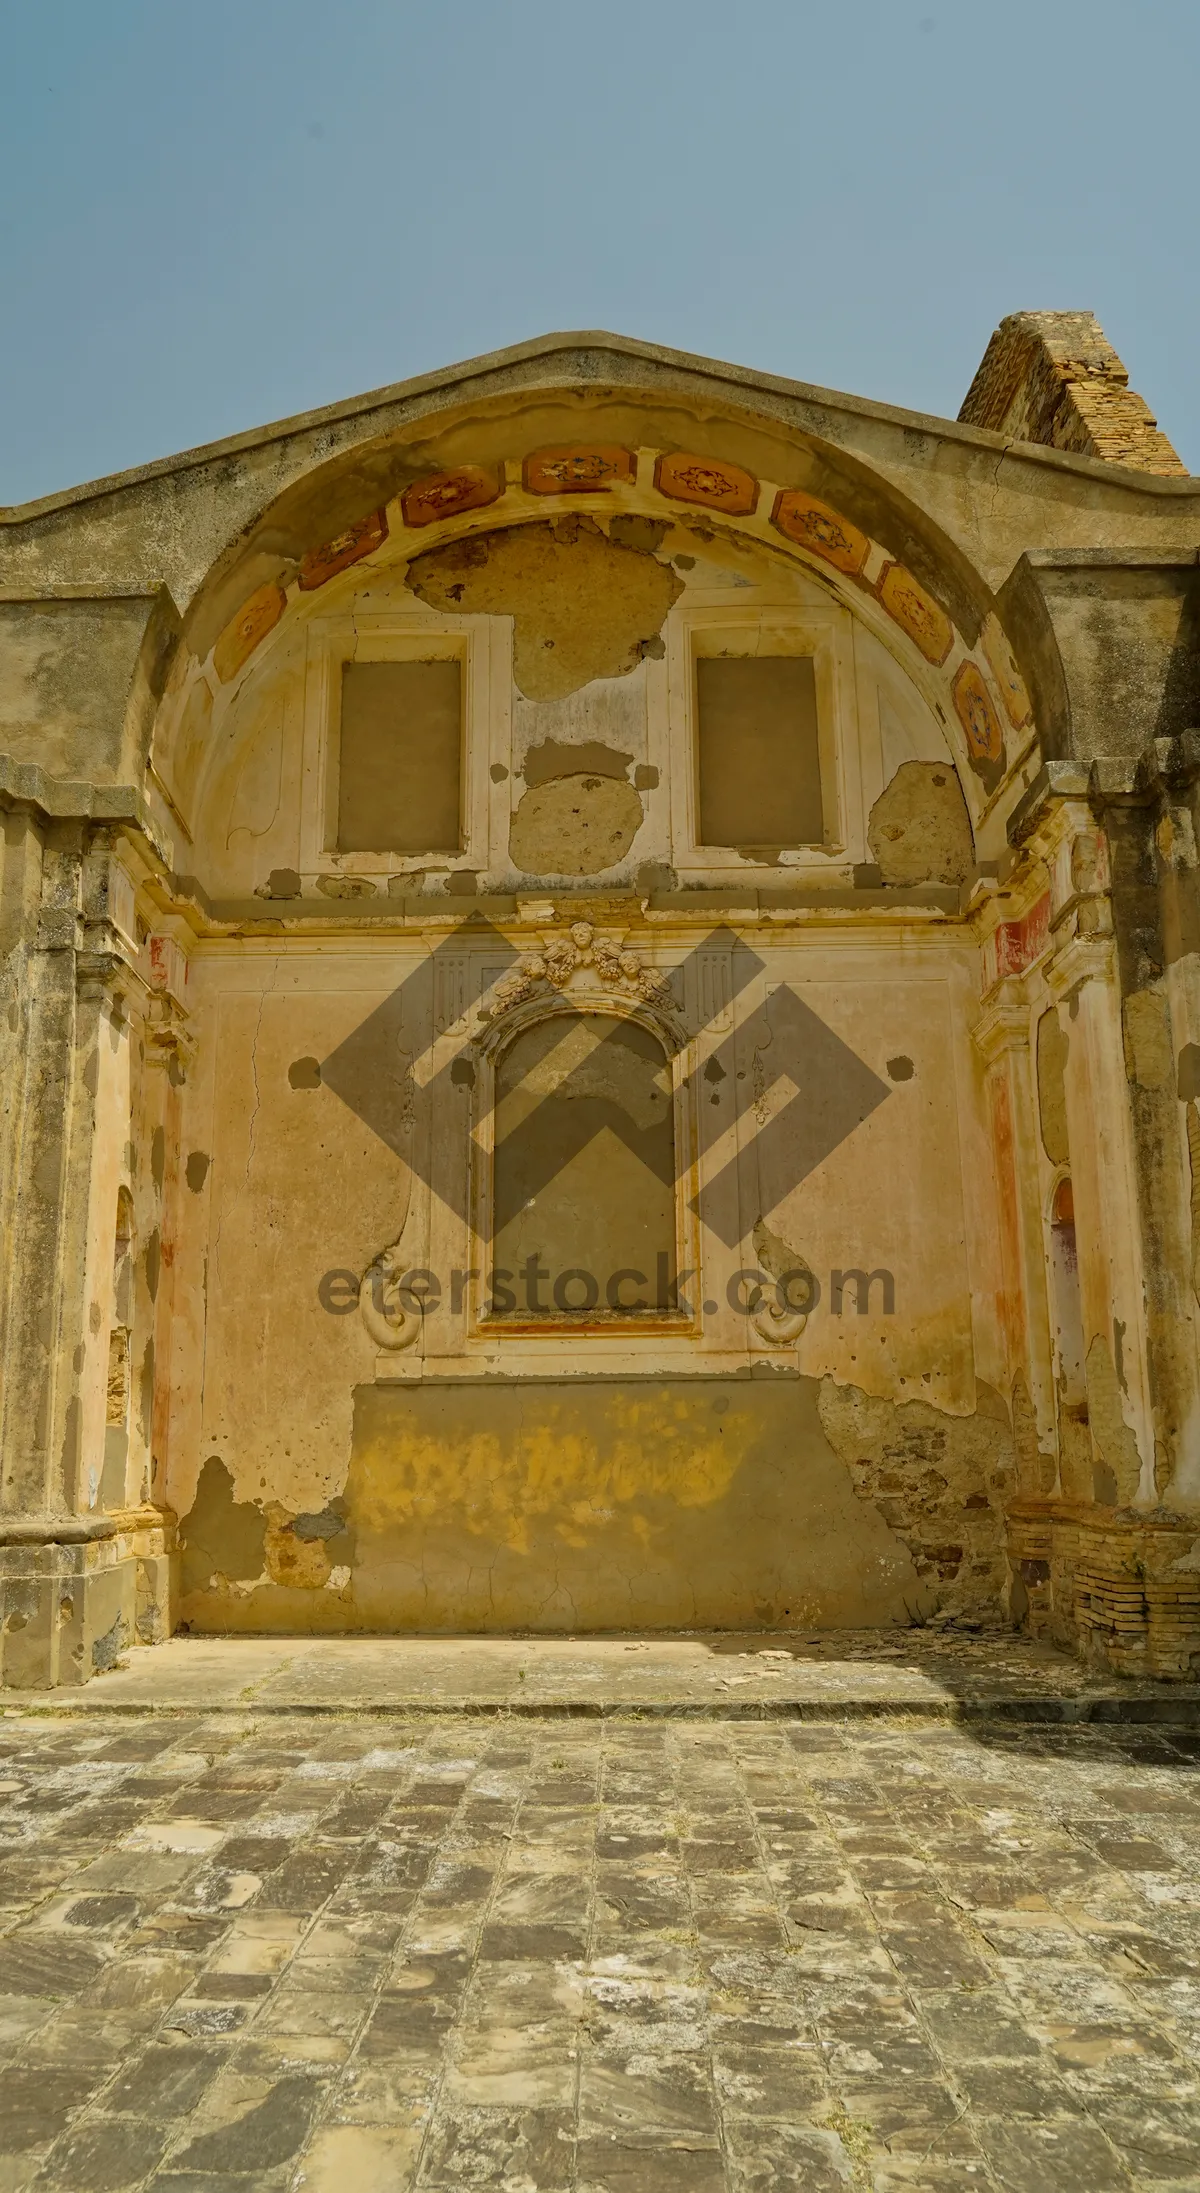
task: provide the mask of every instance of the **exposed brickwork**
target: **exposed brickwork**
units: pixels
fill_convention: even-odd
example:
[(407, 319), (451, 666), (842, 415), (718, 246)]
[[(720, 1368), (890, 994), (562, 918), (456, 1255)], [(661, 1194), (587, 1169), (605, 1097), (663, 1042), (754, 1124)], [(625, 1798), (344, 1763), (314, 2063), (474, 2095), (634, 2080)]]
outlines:
[(1186, 475), (1186, 468), (1141, 397), (1128, 387), (1128, 372), (1091, 312), (1023, 312), (1007, 316), (992, 337), (960, 411), (960, 421), (1004, 433), (1010, 437), (1159, 474)]
[(1158, 1521), (1122, 1517), (1111, 1513), (1027, 1504), (1009, 1512), (1010, 1559), (1024, 1617), (1031, 1634), (1075, 1648), (1086, 1661), (1122, 1674), (1170, 1679), (1189, 1676), (1200, 1662), (1200, 1572), (1191, 1566), (1197, 1538), (1194, 1526), (1179, 1517)]

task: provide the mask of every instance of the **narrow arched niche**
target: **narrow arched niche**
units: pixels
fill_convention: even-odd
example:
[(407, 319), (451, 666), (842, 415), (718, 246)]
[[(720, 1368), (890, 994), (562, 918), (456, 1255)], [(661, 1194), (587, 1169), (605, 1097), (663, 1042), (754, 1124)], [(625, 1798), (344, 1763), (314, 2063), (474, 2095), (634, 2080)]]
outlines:
[(103, 1474), (101, 1494), (106, 1505), (123, 1505), (127, 1496), (126, 1476), (129, 1440), (135, 1227), (134, 1206), (129, 1188), (123, 1185), (118, 1189), (114, 1230), (113, 1269), (113, 1308), (109, 1336)]
[(1087, 1405), (1082, 1316), (1072, 1183), (1069, 1177), (1062, 1177), (1055, 1188), (1050, 1212), (1050, 1288), (1054, 1333), (1055, 1367), (1063, 1408), (1079, 1414)]
[(661, 1314), (672, 1308), (676, 1261), (676, 1162), (671, 1067), (659, 1037), (637, 1020), (605, 1013), (557, 1013), (524, 1027), (497, 1058), (490, 1265), (497, 1273), (491, 1314), (509, 1318), (614, 1320)]

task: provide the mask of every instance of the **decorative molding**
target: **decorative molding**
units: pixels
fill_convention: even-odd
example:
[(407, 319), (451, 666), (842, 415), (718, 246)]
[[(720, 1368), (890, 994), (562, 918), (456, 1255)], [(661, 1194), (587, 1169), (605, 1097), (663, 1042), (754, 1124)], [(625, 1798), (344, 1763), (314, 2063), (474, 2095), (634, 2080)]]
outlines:
[(984, 1062), (989, 1066), (1010, 1051), (1030, 1047), (1030, 1008), (1018, 979), (1010, 974), (989, 998), (972, 1031), (973, 1042)]
[(1000, 922), (982, 941), (982, 987), (985, 997), (1010, 977), (1024, 973), (1038, 961), (1050, 945), (1051, 900), (1048, 890), (1018, 919)]
[(773, 1301), (764, 1290), (751, 1311), (751, 1322), (759, 1336), (773, 1346), (789, 1346), (798, 1340), (807, 1326), (809, 1312), (786, 1309)]
[(675, 1001), (668, 983), (635, 952), (623, 949), (614, 939), (597, 934), (591, 922), (575, 922), (565, 935), (554, 934), (544, 941), (542, 951), (524, 955), (496, 986), (493, 1005), (480, 1013), (486, 1020), (519, 1005), (545, 985), (563, 992), (579, 970), (590, 970), (602, 985), (663, 1009), (674, 1010)]
[(421, 1329), (423, 1316), (403, 1300), (402, 1279), (409, 1267), (401, 1252), (401, 1236), (382, 1250), (367, 1268), (360, 1285), (359, 1310), (368, 1334), (378, 1348), (392, 1352), (404, 1350), (414, 1343)]
[(1048, 987), (1057, 1000), (1063, 1000), (1088, 981), (1115, 981), (1115, 944), (1111, 936), (1076, 935), (1066, 940), (1046, 966), (1045, 977)]

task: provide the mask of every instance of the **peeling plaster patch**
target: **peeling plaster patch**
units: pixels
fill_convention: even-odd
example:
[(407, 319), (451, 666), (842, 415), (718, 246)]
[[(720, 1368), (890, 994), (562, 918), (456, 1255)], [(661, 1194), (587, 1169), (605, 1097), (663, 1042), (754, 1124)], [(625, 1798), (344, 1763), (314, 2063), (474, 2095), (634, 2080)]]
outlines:
[(886, 1070), (890, 1079), (895, 1083), (907, 1082), (913, 1078), (915, 1070), (911, 1057), (901, 1054), (888, 1060), (886, 1064)]
[(821, 1432), (815, 1381), (779, 1374), (755, 1379), (558, 1379), (356, 1388), (353, 1448), (344, 1497), (359, 1537), (353, 1601), (355, 1626), (375, 1630), (572, 1631), (578, 1629), (907, 1624), (933, 1594), (922, 1592), (908, 1551), (876, 1512), (855, 1500), (848, 1475)]
[(1118, 1504), (1118, 1487), (1115, 1475), (1108, 1463), (1099, 1457), (1094, 1457), (1092, 1470), (1093, 1486), (1093, 1498), (1099, 1505), (1114, 1506)]
[(1190, 1171), (1190, 1205), (1193, 1289), (1200, 1301), (1200, 1117), (1194, 1104), (1189, 1103), (1186, 1115), (1186, 1121)]
[(1005, 1576), (1003, 1508), (1013, 1480), (1015, 1455), (1012, 1438), (1000, 1415), (982, 1411), (970, 1417), (952, 1417), (923, 1402), (896, 1404), (826, 1378), (820, 1384), (819, 1418), (831, 1446), (848, 1468), (857, 1495), (872, 1504), (909, 1550), (922, 1585), (921, 1614), (938, 1606), (952, 1612), (999, 1613)]
[[(82, 1447), (82, 1408), (79, 1396), (74, 1394), (68, 1402), (65, 1415), (62, 1455), (62, 1481), (69, 1501), (73, 1500), (77, 1486)], [(89, 1505), (95, 1505), (95, 1489), (89, 1486)]]
[(604, 776), (626, 781), (633, 757), (596, 740), (571, 744), (548, 738), (528, 748), (520, 772), (528, 789), (565, 776), (581, 774)]
[(574, 775), (538, 785), (525, 794), (513, 815), (510, 836), (510, 855), (515, 866), (530, 875), (588, 875), (613, 867), (629, 850), (644, 819), (641, 801), (629, 783), (610, 777)]
[(1069, 1054), (1069, 1037), (1062, 1027), (1057, 1010), (1051, 1007), (1041, 1015), (1037, 1025), (1036, 1042), (1036, 1071), (1041, 1139), (1046, 1156), (1053, 1165), (1069, 1163), (1069, 1150), (1065, 1082), (1065, 1075)]
[(337, 900), (358, 900), (376, 895), (376, 885), (370, 878), (338, 874), (323, 874), (317, 878), (317, 889), (326, 897)]
[(1127, 995), (1123, 1007), (1124, 1048), (1127, 1078), (1145, 1089), (1158, 1089), (1171, 1086), (1175, 1079), (1175, 1071), (1168, 1004), (1164, 992), (1154, 989), (1146, 989)]
[(1018, 1493), (1028, 1497), (1039, 1498), (1050, 1497), (1055, 1490), (1056, 1467), (1054, 1453), (1043, 1450), (1039, 1444), (1036, 1417), (1028, 1387), (1022, 1374), (1018, 1372), (1012, 1384), (1012, 1421), (1018, 1473)]
[(183, 1594), (208, 1588), (215, 1575), (233, 1581), (254, 1581), (263, 1571), (267, 1523), (257, 1504), (236, 1502), (231, 1474), (219, 1456), (210, 1454), (201, 1470), (192, 1507), (180, 1526)]
[[(1097, 1485), (1096, 1497), (1111, 1505), (1131, 1505), (1137, 1497), (1141, 1471), (1135, 1435), (1124, 1419), (1121, 1391), (1112, 1356), (1103, 1337), (1095, 1335), (1085, 1358), (1089, 1425), (1097, 1461), (1093, 1466)], [(1107, 1497), (1098, 1490), (1102, 1475), (1112, 1483)]]
[(972, 873), (974, 850), (969, 816), (957, 776), (951, 766), (909, 760), (902, 764), (871, 810), (868, 828), (868, 844), (885, 885), (915, 885), (925, 883), (961, 883)]
[(288, 1070), (289, 1085), (294, 1090), (309, 1090), (321, 1086), (322, 1079), (320, 1063), (315, 1057), (307, 1056), (293, 1061)]
[(320, 1537), (300, 1537), (293, 1531), (291, 1514), (277, 1501), (266, 1506), (266, 1526), (264, 1546), (266, 1568), (272, 1582), (286, 1587), (320, 1589), (328, 1580), (332, 1566), (324, 1539)]
[(290, 1527), (297, 1538), (304, 1541), (329, 1540), (346, 1531), (345, 1503), (338, 1500), (319, 1512), (298, 1514), (292, 1520)]
[(781, 1236), (773, 1232), (761, 1217), (753, 1227), (752, 1239), (754, 1251), (762, 1270), (777, 1282), (798, 1272), (804, 1273), (815, 1288), (816, 1283), (807, 1259)]
[(528, 788), (559, 775), (584, 773), (627, 778), (631, 764), (644, 763), (648, 751), (647, 680), (644, 665), (626, 675), (593, 680), (578, 690), (551, 701), (530, 701), (514, 689), (512, 712), (512, 771)]
[(138, 1420), (140, 1437), (144, 1446), (149, 1446), (151, 1435), (153, 1415), (155, 1351), (154, 1341), (151, 1337), (146, 1343), (141, 1370), (139, 1376)]
[(234, 1500), (232, 1478), (218, 1456), (210, 1456), (202, 1469), (193, 1505), (180, 1530), (183, 1597), (204, 1593), (225, 1601), (244, 1602), (273, 1585), (293, 1590), (322, 1590), (336, 1573), (343, 1581), (335, 1588), (344, 1589), (351, 1579), (356, 1556), (354, 1527), (347, 1522), (344, 1501), (334, 1499), (323, 1510), (295, 1515), (279, 1501), (240, 1503)]
[(1200, 1097), (1200, 1044), (1189, 1043), (1183, 1046), (1179, 1054), (1177, 1073), (1177, 1094), (1181, 1101), (1190, 1102)]
[(489, 773), (492, 782), (498, 784), (507, 781), (510, 772), (504, 763), (497, 761), (491, 764)]
[(560, 698), (596, 678), (622, 676), (636, 668), (683, 589), (678, 575), (651, 555), (608, 538), (591, 518), (574, 515), (497, 532), (472, 535), (414, 558), (405, 581), (419, 599), (441, 612), (506, 615), (514, 617), (514, 678), (522, 694), (535, 701)]
[(278, 868), (271, 871), (265, 884), (256, 887), (255, 895), (266, 899), (277, 900), (288, 900), (300, 897), (302, 892), (301, 878), (298, 871), (290, 868)]
[(211, 1162), (208, 1154), (200, 1151), (194, 1151), (189, 1154), (185, 1169), (185, 1177), (189, 1190), (195, 1194), (199, 1194), (203, 1188)]
[(609, 526), (610, 539), (623, 547), (647, 554), (655, 554), (674, 528), (674, 523), (634, 513), (623, 513), (612, 517)]

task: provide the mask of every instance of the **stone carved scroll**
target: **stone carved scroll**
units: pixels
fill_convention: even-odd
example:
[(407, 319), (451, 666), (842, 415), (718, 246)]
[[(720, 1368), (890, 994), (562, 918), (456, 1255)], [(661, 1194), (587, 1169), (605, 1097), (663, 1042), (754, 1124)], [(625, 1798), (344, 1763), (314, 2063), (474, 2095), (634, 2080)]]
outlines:
[(410, 1296), (406, 1302), (402, 1283), (408, 1267), (398, 1240), (383, 1249), (366, 1270), (359, 1290), (359, 1309), (366, 1330), (378, 1348), (394, 1352), (406, 1349), (414, 1343), (421, 1328), (422, 1319)]

